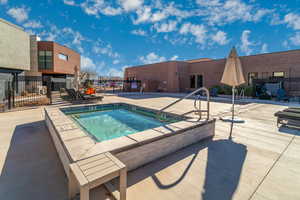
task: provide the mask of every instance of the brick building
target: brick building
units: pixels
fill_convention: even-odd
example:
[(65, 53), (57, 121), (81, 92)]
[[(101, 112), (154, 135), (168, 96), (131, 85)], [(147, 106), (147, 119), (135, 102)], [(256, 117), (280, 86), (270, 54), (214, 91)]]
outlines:
[(53, 83), (52, 88), (53, 90), (57, 90), (61, 87), (66, 87), (66, 84), (71, 84), (73, 75), (74, 77), (75, 70), (74, 70), (77, 65), (80, 69), (80, 54), (71, 49), (67, 47), (51, 41), (38, 41), (38, 71), (41, 72), (44, 80), (49, 77), (51, 78)]
[[(187, 92), (203, 86), (210, 88), (216, 85), (221, 85), (220, 81), (224, 70), (226, 59), (218, 59), (214, 60), (212, 59), (205, 58), (201, 59), (186, 61), (173, 61), (130, 67), (125, 69), (124, 78), (128, 80), (139, 80), (146, 84), (145, 91), (154, 92), (154, 91), (175, 92)], [(289, 51), (268, 53), (248, 56), (241, 56), (240, 59), (242, 64), (244, 75), (248, 85), (251, 85), (253, 79), (268, 79), (277, 78), (282, 80), (292, 78), (300, 78), (300, 50), (291, 50)], [(299, 95), (300, 88), (295, 88), (293, 92)]]

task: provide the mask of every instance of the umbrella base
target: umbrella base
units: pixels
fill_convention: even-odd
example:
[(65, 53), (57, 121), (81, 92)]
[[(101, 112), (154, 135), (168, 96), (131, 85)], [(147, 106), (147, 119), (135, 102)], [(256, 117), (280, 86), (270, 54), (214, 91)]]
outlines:
[(233, 117), (220, 117), (220, 121), (221, 120), (225, 122), (241, 123), (243, 123), (245, 122), (245, 120), (238, 118), (234, 117), (233, 121), (232, 118)]

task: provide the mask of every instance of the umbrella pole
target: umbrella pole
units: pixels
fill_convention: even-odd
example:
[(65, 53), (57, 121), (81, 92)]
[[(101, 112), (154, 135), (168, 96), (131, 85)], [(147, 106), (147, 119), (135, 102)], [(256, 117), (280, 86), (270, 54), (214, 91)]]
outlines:
[(229, 139), (232, 139), (233, 123), (234, 123), (234, 111), (235, 97), (235, 86), (233, 86), (232, 89), (232, 115), (231, 126)]

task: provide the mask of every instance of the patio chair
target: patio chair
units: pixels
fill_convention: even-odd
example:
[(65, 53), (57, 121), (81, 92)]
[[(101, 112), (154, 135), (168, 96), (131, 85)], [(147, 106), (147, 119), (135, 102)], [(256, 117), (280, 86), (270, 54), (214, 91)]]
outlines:
[(288, 126), (299, 127), (300, 127), (300, 112), (291, 112), (283, 111), (279, 111), (274, 114), (277, 118), (277, 127), (280, 124)]
[(72, 101), (81, 100), (87, 101), (92, 100), (98, 100), (102, 101), (103, 97), (103, 96), (86, 95), (83, 94), (78, 91), (77, 93), (74, 89), (66, 89), (67, 92)]
[(285, 112), (299, 113), (300, 115), (300, 107), (291, 107), (286, 109), (282, 110)]
[(75, 90), (70, 89), (66, 89), (66, 93), (67, 92), (70, 99), (72, 100), (76, 100), (77, 99), (76, 96)]
[(218, 89), (216, 88), (212, 88), (210, 91), (210, 96), (213, 97), (217, 97), (218, 95)]
[(103, 97), (103, 96), (88, 95), (82, 94), (82, 93), (78, 91), (76, 92), (75, 92), (79, 98), (79, 99), (84, 100), (98, 100), (102, 101)]
[(289, 98), (286, 94), (286, 91), (283, 89), (281, 88), (277, 90), (277, 95), (276, 99), (279, 101), (283, 100), (284, 101), (288, 101), (289, 103)]

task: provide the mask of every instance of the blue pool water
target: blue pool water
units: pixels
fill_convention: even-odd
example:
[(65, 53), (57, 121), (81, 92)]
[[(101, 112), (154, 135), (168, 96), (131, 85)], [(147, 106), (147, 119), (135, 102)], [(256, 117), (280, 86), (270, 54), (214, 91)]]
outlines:
[(165, 123), (150, 117), (139, 114), (123, 109), (116, 109), (114, 110), (110, 110), (94, 112), (75, 114), (71, 115), (74, 120), (84, 129), (93, 136), (94, 136), (97, 141), (103, 141), (112, 139), (142, 131), (158, 127), (164, 125)]

